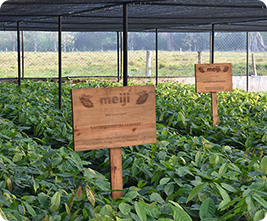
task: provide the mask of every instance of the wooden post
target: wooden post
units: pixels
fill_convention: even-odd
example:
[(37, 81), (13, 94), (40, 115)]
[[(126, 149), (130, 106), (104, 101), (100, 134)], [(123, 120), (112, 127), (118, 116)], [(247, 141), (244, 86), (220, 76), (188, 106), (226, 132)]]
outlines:
[(217, 93), (215, 92), (211, 92), (212, 104), (212, 108), (213, 122), (213, 126), (217, 126), (219, 123), (218, 111), (217, 104)]
[[(121, 148), (113, 148), (111, 149), (110, 150), (110, 161), (111, 179), (111, 189), (115, 191), (112, 192), (112, 198), (115, 199), (119, 197), (123, 197), (123, 183), (122, 164), (122, 155)], [(120, 191), (117, 191), (118, 190)]]
[(198, 52), (198, 64), (202, 64), (202, 51), (198, 51), (197, 54)]
[(254, 53), (252, 53), (252, 58), (253, 72), (254, 76), (257, 76), (256, 65), (255, 60)]
[[(212, 108), (213, 122), (213, 126), (215, 126), (219, 124), (218, 112), (217, 101), (217, 92), (211, 92)], [(214, 53), (215, 49), (214, 45), (215, 33), (215, 26), (216, 25), (212, 24), (212, 29), (210, 41), (211, 40), (210, 44), (211, 46), (211, 51), (210, 55), (211, 55), (210, 57), (211, 63), (214, 63)]]
[(151, 51), (148, 50), (146, 54), (146, 77), (151, 76)]

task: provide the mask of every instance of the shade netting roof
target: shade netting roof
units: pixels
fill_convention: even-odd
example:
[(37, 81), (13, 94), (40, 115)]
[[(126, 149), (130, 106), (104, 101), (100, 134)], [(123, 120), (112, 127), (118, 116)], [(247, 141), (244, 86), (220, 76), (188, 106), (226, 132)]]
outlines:
[(215, 31), (267, 31), (267, 10), (265, 4), (258, 0), (138, 0), (42, 0), (9, 0), (4, 3), (0, 10), (0, 30), (16, 30), (18, 21), (20, 21), (20, 30), (39, 31), (58, 31), (58, 18), (62, 15), (62, 31), (123, 31), (123, 4), (128, 4), (128, 31), (135, 31), (173, 31), (210, 31), (213, 23), (215, 26)]

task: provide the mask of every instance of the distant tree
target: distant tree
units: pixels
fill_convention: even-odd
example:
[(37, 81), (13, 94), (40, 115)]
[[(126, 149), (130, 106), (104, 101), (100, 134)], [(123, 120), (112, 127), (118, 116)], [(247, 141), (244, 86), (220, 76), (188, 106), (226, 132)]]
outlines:
[(248, 39), (250, 39), (249, 43), (250, 41), (249, 47), (251, 51), (256, 52), (261, 51), (265, 51), (267, 47), (264, 43), (263, 34), (262, 34), (259, 32), (253, 32), (255, 33), (250, 33), (250, 38)]

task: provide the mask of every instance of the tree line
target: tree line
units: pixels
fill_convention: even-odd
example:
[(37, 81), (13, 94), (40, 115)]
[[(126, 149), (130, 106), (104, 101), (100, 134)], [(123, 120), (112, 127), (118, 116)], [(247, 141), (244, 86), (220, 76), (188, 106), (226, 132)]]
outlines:
[[(62, 37), (62, 48), (64, 52), (79, 51), (96, 51), (117, 50), (117, 32), (103, 32), (63, 32)], [(208, 51), (210, 48), (210, 33), (160, 33), (158, 35), (158, 49), (162, 50), (177, 51), (175, 50), (190, 51)], [(56, 32), (32, 32), (28, 31), (23, 33), (24, 51), (42, 52), (51, 51), (58, 51), (58, 36)], [(242, 32), (229, 32), (227, 33), (215, 32), (215, 50), (220, 51), (246, 51), (246, 33)], [(155, 50), (155, 33), (147, 32), (129, 32), (128, 37), (128, 46), (129, 50)], [(17, 51), (17, 41), (16, 32), (6, 31), (8, 32), (0, 32), (1, 41), (0, 42), (0, 51)], [(267, 34), (256, 32), (254, 33), (249, 33), (249, 49), (252, 51), (267, 51), (267, 46), (265, 46), (265, 42), (267, 42)]]

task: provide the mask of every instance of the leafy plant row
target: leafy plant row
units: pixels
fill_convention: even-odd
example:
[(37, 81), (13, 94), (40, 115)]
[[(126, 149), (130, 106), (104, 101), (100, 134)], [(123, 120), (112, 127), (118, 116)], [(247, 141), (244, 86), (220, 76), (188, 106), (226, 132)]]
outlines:
[(220, 126), (212, 127), (210, 108), (210, 97), (206, 94), (195, 94), (193, 86), (170, 83), (160, 84), (156, 89), (157, 144), (127, 147), (122, 148), (124, 188), (124, 197), (112, 201), (110, 194), (108, 149), (84, 152), (73, 152), (72, 147), (72, 119), (70, 93), (70, 88), (118, 86), (109, 82), (99, 82), (93, 81), (88, 84), (79, 84), (75, 85), (63, 84), (63, 110), (57, 108), (57, 85), (53, 83), (37, 83), (27, 82), (20, 88), (8, 83), (1, 84), (0, 119), (0, 165), (1, 185), (0, 204), (1, 212), (10, 220), (161, 220), (259, 220), (264, 217), (267, 207), (266, 183), (267, 165), (266, 148), (267, 138), (266, 119), (267, 97), (265, 93), (248, 93), (238, 90), (219, 94)]

